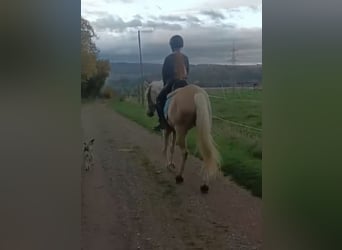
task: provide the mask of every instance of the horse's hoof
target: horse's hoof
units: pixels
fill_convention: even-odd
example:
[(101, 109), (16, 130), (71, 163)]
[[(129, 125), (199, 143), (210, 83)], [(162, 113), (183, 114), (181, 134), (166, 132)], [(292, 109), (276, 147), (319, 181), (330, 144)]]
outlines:
[(178, 175), (176, 177), (176, 183), (179, 184), (183, 182), (184, 181), (182, 176)]
[(208, 193), (209, 187), (208, 186), (204, 184), (204, 186), (203, 184), (200, 188), (202, 193)]

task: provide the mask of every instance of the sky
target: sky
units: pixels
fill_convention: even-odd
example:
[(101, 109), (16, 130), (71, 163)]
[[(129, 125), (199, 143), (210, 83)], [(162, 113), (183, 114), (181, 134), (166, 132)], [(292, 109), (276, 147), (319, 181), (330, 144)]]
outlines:
[(236, 50), (235, 55), (237, 64), (253, 64), (262, 62), (262, 0), (182, 0), (91, 0), (81, 0), (81, 15), (90, 22), (98, 37), (95, 42), (100, 51), (100, 57), (108, 59), (114, 62), (139, 62), (138, 30), (141, 30), (142, 59), (144, 63), (163, 63), (164, 58), (171, 52), (168, 42), (171, 36), (178, 34), (182, 36), (184, 40), (183, 52), (188, 56), (191, 64), (232, 64), (232, 50), (234, 45)]

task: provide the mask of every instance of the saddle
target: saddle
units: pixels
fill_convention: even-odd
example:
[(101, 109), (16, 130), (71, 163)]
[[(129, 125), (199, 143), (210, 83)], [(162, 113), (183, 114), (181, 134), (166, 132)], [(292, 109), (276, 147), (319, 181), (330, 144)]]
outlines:
[(188, 86), (188, 84), (186, 80), (176, 80), (172, 85), (172, 87), (171, 92), (172, 92), (177, 89), (183, 87), (185, 87), (187, 84)]

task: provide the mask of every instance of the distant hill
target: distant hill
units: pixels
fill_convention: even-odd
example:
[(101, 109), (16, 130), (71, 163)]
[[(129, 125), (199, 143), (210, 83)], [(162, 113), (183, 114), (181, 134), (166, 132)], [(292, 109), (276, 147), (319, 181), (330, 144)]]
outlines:
[[(136, 63), (111, 63), (111, 74), (110, 78), (114, 80), (117, 80), (121, 78), (135, 79), (140, 78), (140, 64)], [(145, 63), (143, 66), (144, 76), (148, 78), (157, 79), (161, 79), (161, 75), (162, 65), (160, 64), (155, 64)]]
[[(199, 65), (190, 65), (189, 82), (197, 82), (198, 85), (208, 87), (231, 86), (237, 83), (243, 85), (243, 84), (250, 85), (261, 82), (262, 78), (262, 65), (225, 65), (203, 64)], [(114, 87), (125, 88), (132, 87), (141, 82), (140, 75), (140, 67), (139, 63), (111, 63), (111, 74), (108, 83)], [(144, 79), (152, 80), (160, 80), (161, 76), (162, 64), (156, 64), (146, 63), (143, 65)]]

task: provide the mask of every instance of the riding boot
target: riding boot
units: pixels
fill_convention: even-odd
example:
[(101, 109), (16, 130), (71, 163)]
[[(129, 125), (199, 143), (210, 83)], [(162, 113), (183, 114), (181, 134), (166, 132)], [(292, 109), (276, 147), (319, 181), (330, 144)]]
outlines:
[(154, 127), (153, 130), (158, 131), (160, 131), (162, 129), (161, 126), (161, 116), (160, 111), (159, 104), (157, 101), (156, 106), (156, 110), (158, 117), (159, 124)]
[(167, 94), (171, 92), (172, 88), (172, 82), (168, 82), (170, 83), (166, 84), (159, 94), (157, 98), (156, 107), (157, 112), (159, 117), (159, 125), (155, 127), (155, 130), (165, 129), (167, 125), (167, 122), (164, 116), (164, 106), (166, 102), (167, 96)]
[(163, 107), (162, 103), (160, 102), (158, 102), (156, 106), (156, 110), (159, 118), (159, 125), (158, 125), (153, 129), (158, 130), (165, 129), (166, 125), (165, 123), (166, 123), (164, 116)]

